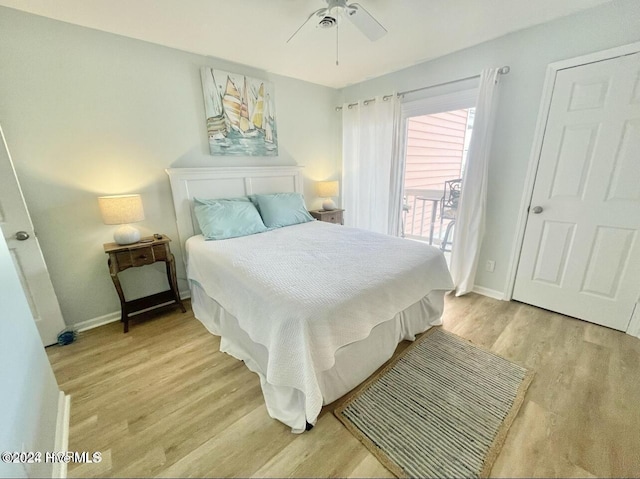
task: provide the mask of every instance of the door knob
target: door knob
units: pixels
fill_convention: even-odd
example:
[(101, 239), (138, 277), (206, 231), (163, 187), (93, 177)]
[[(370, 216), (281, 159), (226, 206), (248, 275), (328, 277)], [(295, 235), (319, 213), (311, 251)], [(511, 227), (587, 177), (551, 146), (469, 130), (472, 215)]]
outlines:
[(532, 212), (535, 214), (539, 214), (543, 212), (543, 208), (540, 206), (536, 206), (532, 208)]
[(15, 236), (17, 240), (21, 241), (25, 241), (26, 240), (30, 237), (28, 233), (24, 231), (18, 231)]

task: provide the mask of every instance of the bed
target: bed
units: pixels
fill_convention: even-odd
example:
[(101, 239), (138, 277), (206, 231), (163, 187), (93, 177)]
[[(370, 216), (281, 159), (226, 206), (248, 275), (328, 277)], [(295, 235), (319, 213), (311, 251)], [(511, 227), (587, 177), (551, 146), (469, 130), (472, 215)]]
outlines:
[(180, 240), (183, 249), (194, 314), (210, 332), (221, 337), (220, 349), (245, 363), (249, 369), (258, 374), (269, 415), (292, 427), (292, 432), (302, 432), (315, 423), (323, 405), (334, 401), (362, 382), (392, 356), (397, 344), (441, 323), (444, 293), (453, 287), (442, 252), (428, 245), (328, 223), (311, 221), (221, 241), (204, 241), (194, 214), (194, 198), (231, 198), (259, 194), (302, 191), (301, 167), (195, 168), (166, 170), (170, 178)]

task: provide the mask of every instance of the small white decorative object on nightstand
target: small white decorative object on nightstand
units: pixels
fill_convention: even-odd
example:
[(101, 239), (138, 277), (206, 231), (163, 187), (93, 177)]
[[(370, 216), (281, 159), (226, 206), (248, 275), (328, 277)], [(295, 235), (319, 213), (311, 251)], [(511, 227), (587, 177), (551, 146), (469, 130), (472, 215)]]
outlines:
[(110, 225), (121, 225), (114, 233), (114, 239), (117, 244), (122, 245), (132, 244), (140, 240), (140, 231), (129, 224), (141, 221), (145, 219), (141, 198), (139, 194), (128, 195), (106, 196), (97, 198), (104, 223)]
[(339, 195), (339, 185), (338, 181), (324, 181), (317, 183), (317, 188), (318, 196), (325, 199), (322, 204), (323, 210), (331, 211), (336, 209), (336, 205), (332, 198)]

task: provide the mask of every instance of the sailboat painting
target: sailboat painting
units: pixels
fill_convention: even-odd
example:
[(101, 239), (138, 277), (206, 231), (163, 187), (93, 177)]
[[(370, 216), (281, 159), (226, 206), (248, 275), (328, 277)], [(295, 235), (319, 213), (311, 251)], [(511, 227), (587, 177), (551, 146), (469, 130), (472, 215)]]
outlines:
[(276, 118), (274, 104), (273, 87), (270, 82), (202, 66), (201, 73), (205, 106), (207, 132), (211, 155), (220, 156), (278, 156)]

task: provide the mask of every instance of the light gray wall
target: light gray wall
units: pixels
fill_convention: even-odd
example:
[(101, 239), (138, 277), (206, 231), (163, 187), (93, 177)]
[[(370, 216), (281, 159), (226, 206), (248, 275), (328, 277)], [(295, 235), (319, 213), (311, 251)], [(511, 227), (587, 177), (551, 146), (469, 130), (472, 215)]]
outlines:
[[(506, 286), (508, 265), (516, 234), (516, 225), (541, 97), (546, 68), (549, 63), (634, 42), (640, 41), (640, 0), (616, 0), (611, 3), (582, 13), (508, 35), (447, 56), (346, 88), (341, 91), (343, 101), (351, 102), (384, 94), (412, 89), (474, 75), (486, 67), (511, 66), (511, 73), (501, 79), (495, 134), (489, 168), (487, 229), (481, 253), (478, 273), (476, 279), (477, 285), (503, 292)], [(429, 90), (419, 95), (408, 96), (406, 100), (468, 88), (470, 83), (464, 82), (444, 88)], [(489, 273), (484, 270), (484, 263), (490, 259), (496, 260), (495, 273)]]
[[(54, 451), (59, 394), (58, 386), (42, 344), (18, 277), (4, 237), (0, 235), (0, 406), (0, 452), (9, 451)], [(52, 465), (45, 463), (43, 458), (41, 463), (23, 465), (0, 462), (0, 477), (51, 477)]]
[[(202, 166), (304, 165), (305, 191), (308, 207), (320, 206), (312, 187), (313, 181), (337, 177), (340, 159), (336, 144), (340, 129), (333, 108), (339, 96), (336, 90), (272, 74), (217, 59), (192, 54), (0, 7), (0, 119), (64, 316), (69, 325), (118, 311), (119, 303), (107, 269), (102, 243), (112, 241), (113, 226), (103, 226), (95, 197), (106, 194), (141, 193), (147, 219), (138, 225), (144, 234), (164, 233), (173, 238), (172, 250), (176, 253), (180, 290), (187, 289), (166, 168)], [(208, 152), (203, 98), (199, 71), (204, 65), (265, 79), (274, 83), (279, 136), (279, 158), (212, 157)], [(125, 271), (121, 276), (127, 296), (131, 299), (165, 289), (166, 278), (162, 264)]]

